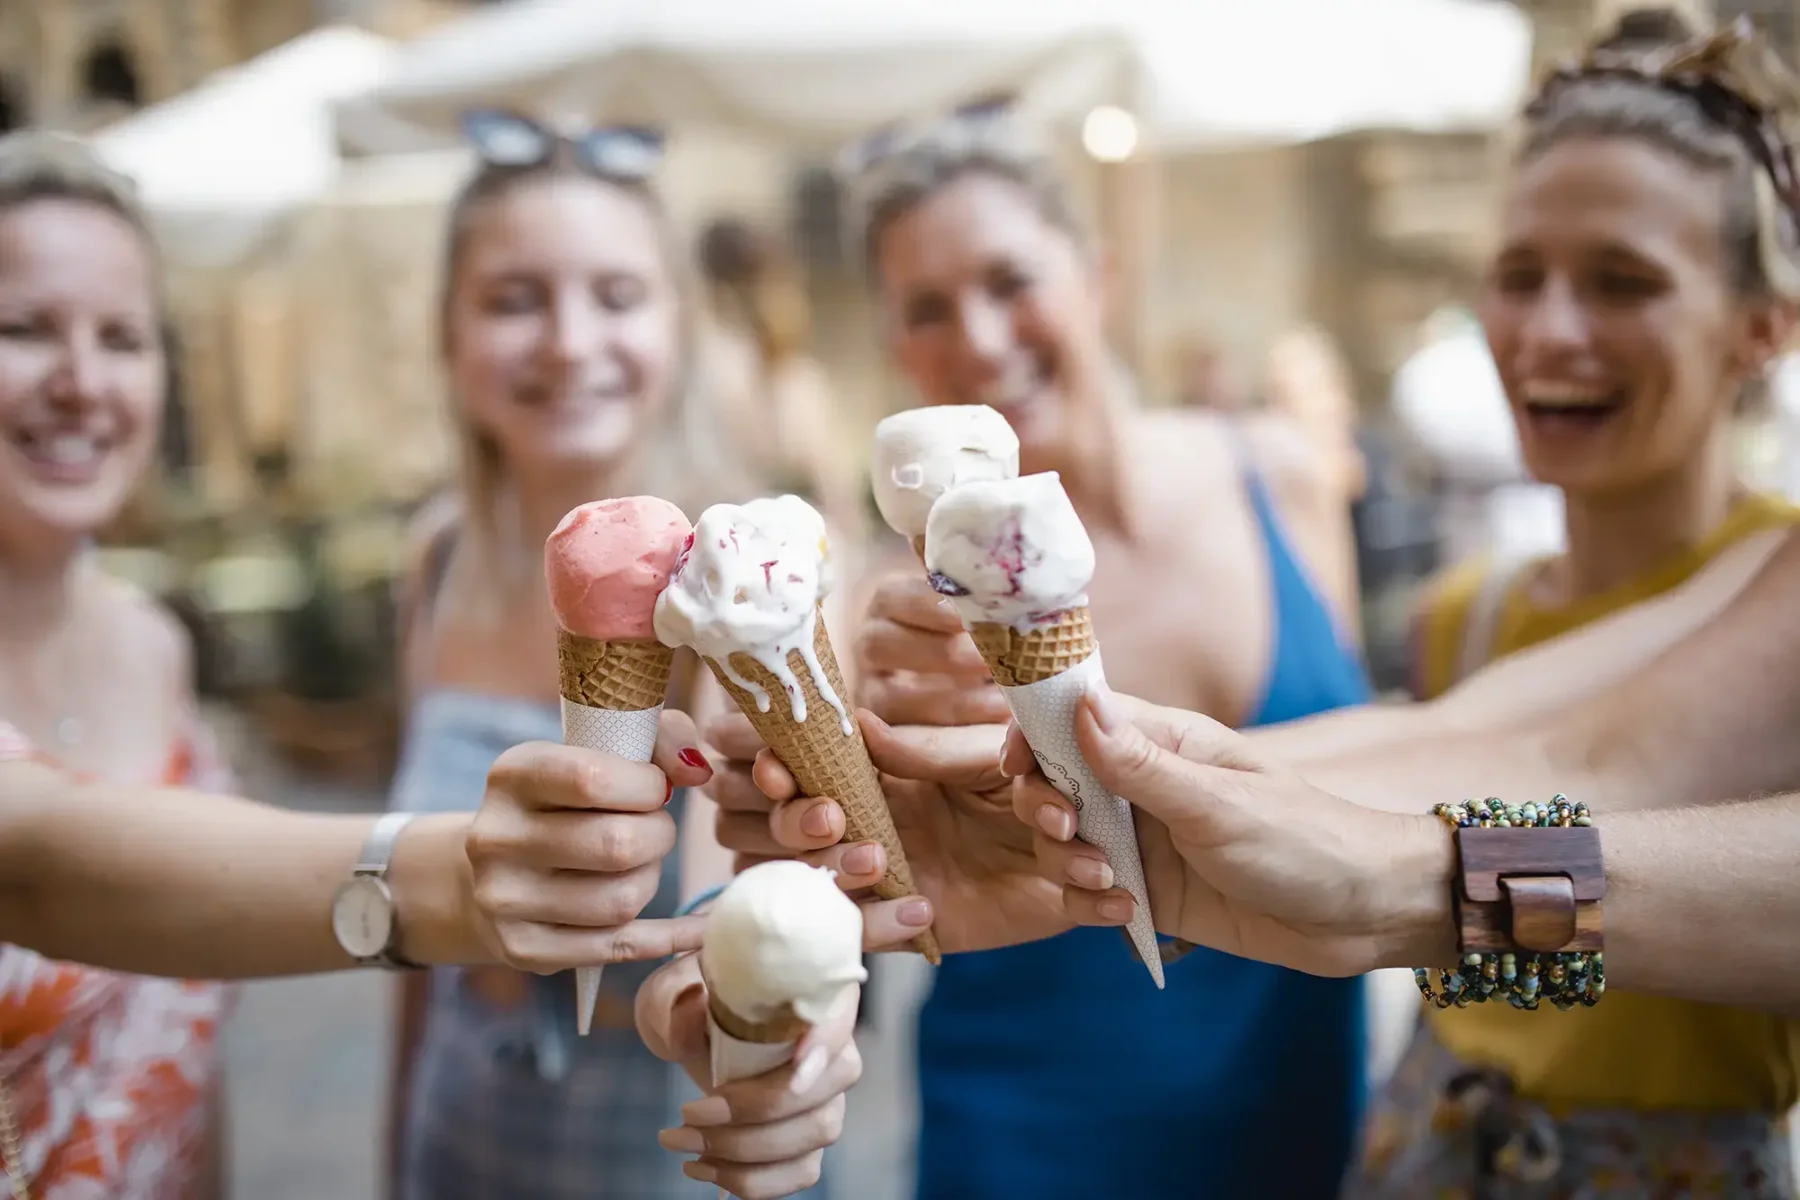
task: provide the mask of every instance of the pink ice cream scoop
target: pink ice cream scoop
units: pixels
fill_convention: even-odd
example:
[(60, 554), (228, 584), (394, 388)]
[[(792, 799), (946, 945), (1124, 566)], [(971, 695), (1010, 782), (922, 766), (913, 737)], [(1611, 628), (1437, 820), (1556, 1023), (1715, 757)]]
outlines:
[(569, 511), (546, 542), (545, 565), (550, 601), (560, 626), (571, 634), (598, 641), (656, 640), (653, 618), (656, 603), (692, 533), (692, 525), (677, 506), (657, 497), (637, 496), (589, 502)]

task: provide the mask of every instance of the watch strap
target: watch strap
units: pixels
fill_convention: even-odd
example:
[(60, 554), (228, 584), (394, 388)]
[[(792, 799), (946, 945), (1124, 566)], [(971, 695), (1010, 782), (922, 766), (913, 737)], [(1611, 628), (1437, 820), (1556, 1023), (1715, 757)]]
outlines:
[(352, 874), (385, 878), (390, 865), (393, 851), (400, 834), (418, 814), (414, 812), (390, 812), (378, 818), (362, 847)]
[[(385, 814), (376, 821), (362, 847), (351, 875), (370, 877), (381, 881), (384, 888), (394, 849), (402, 832), (419, 814), (415, 812), (398, 811)], [(387, 945), (376, 955), (364, 961), (369, 965), (376, 965), (389, 969), (411, 970), (422, 969), (424, 965), (406, 958), (396, 950), (401, 934), (397, 905), (388, 891), (388, 902), (394, 906)]]

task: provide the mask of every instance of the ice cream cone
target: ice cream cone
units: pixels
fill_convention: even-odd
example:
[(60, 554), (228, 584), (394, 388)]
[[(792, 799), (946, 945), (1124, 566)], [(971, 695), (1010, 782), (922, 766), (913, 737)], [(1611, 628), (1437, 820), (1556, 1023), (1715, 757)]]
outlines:
[[(763, 739), (793, 774), (803, 796), (832, 796), (846, 813), (845, 841), (877, 841), (885, 851), (888, 868), (873, 890), (883, 899), (896, 899), (917, 894), (907, 858), (892, 820), (878, 774), (852, 716), (850, 732), (846, 732), (835, 707), (822, 693), (800, 650), (790, 650), (789, 663), (804, 699), (807, 719), (797, 720), (786, 689), (774, 673), (747, 653), (730, 655), (731, 673), (709, 656), (706, 662)], [(836, 696), (848, 695), (821, 614), (815, 620), (812, 647), (827, 685)], [(941, 959), (935, 937), (928, 929), (913, 940), (912, 946), (934, 965)], [(756, 696), (732, 680), (731, 671), (761, 688), (770, 699), (767, 711), (760, 709)]]
[(768, 1019), (757, 1021), (735, 1014), (720, 1001), (716, 991), (708, 984), (708, 1027), (712, 1086), (716, 1088), (726, 1083), (759, 1075), (778, 1068), (791, 1060), (798, 1041), (811, 1026), (786, 1006)]
[[(650, 762), (657, 735), (660, 715), (670, 676), (674, 651), (657, 641), (640, 639), (608, 641), (590, 639), (558, 629), (558, 655), (564, 743), (610, 752), (633, 761)], [(602, 974), (600, 966), (577, 969), (577, 1031), (585, 1037), (590, 1031)]]
[(981, 622), (968, 627), (1048, 780), (1076, 805), (1080, 838), (1106, 851), (1118, 885), (1128, 890), (1137, 902), (1134, 916), (1125, 931), (1159, 989), (1165, 981), (1130, 804), (1111, 793), (1094, 778), (1074, 741), (1074, 714), (1090, 683), (1105, 681), (1088, 607), (1082, 605), (1061, 613), (1054, 622), (1022, 631), (1009, 625)]

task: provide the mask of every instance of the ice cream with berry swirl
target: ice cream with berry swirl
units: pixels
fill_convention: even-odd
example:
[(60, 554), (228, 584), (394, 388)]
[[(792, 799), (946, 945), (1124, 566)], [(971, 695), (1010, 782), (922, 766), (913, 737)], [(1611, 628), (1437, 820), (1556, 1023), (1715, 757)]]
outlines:
[(925, 563), (935, 589), (950, 598), (967, 625), (1000, 624), (1022, 631), (1055, 622), (1060, 615), (1085, 606), (1095, 567), (1094, 547), (1055, 472), (1047, 472), (1010, 479), (973, 482), (949, 488), (931, 508), (926, 528)]

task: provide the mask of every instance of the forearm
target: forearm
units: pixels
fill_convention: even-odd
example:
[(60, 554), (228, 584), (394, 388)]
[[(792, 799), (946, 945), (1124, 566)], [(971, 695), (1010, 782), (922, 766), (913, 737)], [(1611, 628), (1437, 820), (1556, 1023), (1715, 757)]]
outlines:
[[(329, 913), (335, 891), (349, 876), (375, 817), (295, 813), (242, 800), (187, 792), (73, 784), (57, 772), (28, 764), (5, 764), (0, 846), (0, 937), (51, 956), (119, 970), (189, 978), (241, 978), (327, 971), (352, 966), (331, 932)], [(400, 835), (387, 878), (395, 895), (404, 953), (422, 962), (477, 962), (491, 960), (474, 927), (465, 842), (468, 815), (419, 818)]]
[[(1608, 988), (1772, 1011), (1800, 1018), (1800, 888), (1793, 883), (1800, 870), (1800, 794), (1769, 799), (1657, 812), (1634, 812), (1598, 819), (1608, 888), (1603, 904)], [(1429, 845), (1414, 829), (1400, 868), (1416, 882), (1391, 896), (1395, 924), (1413, 929), (1405, 949), (1384, 965), (1412, 966), (1444, 960), (1452, 917), (1448, 879), (1453, 856), (1447, 836)]]

